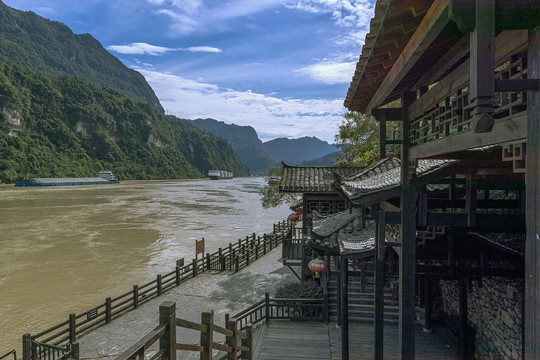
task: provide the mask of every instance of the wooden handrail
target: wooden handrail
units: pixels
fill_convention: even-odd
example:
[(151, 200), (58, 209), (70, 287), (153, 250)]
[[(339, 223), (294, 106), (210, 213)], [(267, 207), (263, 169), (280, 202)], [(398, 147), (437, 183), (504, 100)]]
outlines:
[(14, 349), (9, 352), (1, 356), (0, 355), (0, 360), (4, 359), (11, 355), (13, 355), (13, 360), (17, 360), (16, 352)]

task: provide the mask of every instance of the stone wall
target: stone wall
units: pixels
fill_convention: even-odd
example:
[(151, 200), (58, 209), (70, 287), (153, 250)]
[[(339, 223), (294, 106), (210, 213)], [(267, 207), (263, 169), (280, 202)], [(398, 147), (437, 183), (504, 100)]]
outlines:
[[(469, 325), (476, 330), (475, 349), (476, 359), (520, 359), (522, 355), (522, 338), (524, 282), (522, 279), (511, 279), (495, 277), (483, 278), (482, 288), (478, 286), (478, 282), (474, 281), (468, 291), (468, 301), (467, 299)], [(457, 281), (444, 281), (439, 282), (444, 311), (448, 314), (459, 316), (459, 287)]]

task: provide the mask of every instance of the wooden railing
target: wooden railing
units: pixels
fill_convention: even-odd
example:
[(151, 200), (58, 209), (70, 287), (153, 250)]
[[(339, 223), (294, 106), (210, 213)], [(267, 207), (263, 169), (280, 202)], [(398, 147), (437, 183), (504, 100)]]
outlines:
[(328, 321), (329, 316), (328, 309), (328, 297), (326, 296), (322, 299), (298, 299), (270, 298), (267, 292), (265, 298), (257, 303), (233, 316), (237, 321), (240, 329), (244, 329), (247, 324), (256, 324), (263, 321), (267, 323), (273, 319), (307, 320), (318, 321)]
[(79, 346), (77, 342), (63, 346), (56, 346), (35, 341), (28, 333), (23, 336), (23, 360), (50, 360), (57, 359), (55, 360), (79, 359)]
[[(150, 281), (142, 285), (133, 285), (132, 290), (113, 298), (107, 297), (105, 302), (79, 314), (70, 314), (68, 320), (55, 325), (37, 334), (29, 336), (37, 343), (46, 344), (57, 347), (64, 344), (72, 344), (76, 342), (77, 337), (103, 325), (108, 324), (114, 319), (134, 309), (156, 297), (205, 271), (211, 270), (224, 271), (238, 271), (279, 245), (290, 231), (292, 224), (288, 221), (283, 221), (273, 225), (273, 233), (257, 237), (255, 233), (216, 251), (197, 260), (193, 259), (192, 263), (185, 265), (177, 262), (175, 269), (163, 275), (157, 275), (155, 280)], [(23, 359), (29, 359), (29, 355), (25, 354), (23, 346)], [(51, 360), (59, 357), (50, 357)]]
[(287, 259), (302, 260), (304, 255), (304, 241), (303, 237), (302, 228), (291, 228), (290, 236), (286, 237), (283, 241), (282, 254), (282, 259)]
[[(469, 62), (463, 64), (414, 102), (409, 108), (410, 127), (408, 133), (411, 147), (447, 137), (451, 135), (465, 132), (469, 130), (472, 119), (473, 105), (469, 96)], [(500, 91), (495, 93), (494, 102), (496, 106), (493, 111), (493, 119), (504, 119), (513, 118), (521, 114), (525, 114), (526, 108), (526, 92), (506, 92)], [(526, 79), (527, 68), (526, 59), (526, 53), (521, 52), (510, 55), (497, 54), (497, 68), (494, 73), (495, 80)]]
[(0, 355), (0, 360), (7, 359), (9, 357), (13, 356), (13, 360), (17, 360), (16, 350), (15, 352), (15, 350), (11, 350), (11, 351), (1, 356)]
[[(150, 359), (176, 359), (176, 350), (200, 352), (200, 360), (211, 360), (214, 350), (224, 351), (227, 355), (226, 359), (253, 359), (252, 338), (252, 324), (247, 324), (244, 331), (238, 330), (236, 318), (228, 319), (226, 328), (214, 324), (214, 311), (206, 311), (201, 314), (201, 324), (182, 319), (176, 318), (175, 302), (166, 301), (160, 306), (159, 325), (142, 339), (114, 360), (144, 359), (148, 348), (159, 340), (159, 349)], [(176, 328), (178, 327), (193, 330), (200, 332), (200, 344), (190, 344), (178, 343)], [(225, 335), (225, 343), (214, 342), (214, 333)]]

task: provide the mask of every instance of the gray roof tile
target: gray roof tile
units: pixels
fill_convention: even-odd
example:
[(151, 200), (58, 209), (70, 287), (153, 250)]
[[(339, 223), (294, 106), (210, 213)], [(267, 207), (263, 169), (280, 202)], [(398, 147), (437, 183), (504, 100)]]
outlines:
[(294, 192), (299, 193), (312, 192), (327, 193), (336, 191), (333, 186), (335, 174), (345, 177), (349, 177), (363, 170), (363, 167), (317, 167), (293, 166), (283, 163), (282, 174), (279, 189), (280, 192)]

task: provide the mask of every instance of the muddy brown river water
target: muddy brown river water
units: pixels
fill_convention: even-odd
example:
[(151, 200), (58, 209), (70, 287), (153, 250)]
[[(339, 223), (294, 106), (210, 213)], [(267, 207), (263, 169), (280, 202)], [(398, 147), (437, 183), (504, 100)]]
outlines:
[(185, 258), (187, 264), (194, 256), (194, 242), (202, 237), (206, 238), (206, 252), (212, 252), (254, 232), (258, 235), (272, 231), (272, 224), (286, 218), (290, 211), (286, 206), (267, 210), (261, 207), (258, 192), (264, 185), (263, 178), (239, 178), (230, 180), (217, 180), (125, 181), (118, 185), (107, 185), (46, 188), (16, 188), (12, 185), (0, 185), (0, 355), (16, 348), (19, 356), (22, 334), (39, 332), (68, 318), (68, 313), (79, 313), (103, 302), (106, 297), (119, 295), (130, 290), (134, 284), (141, 284), (173, 269), (177, 259)]

